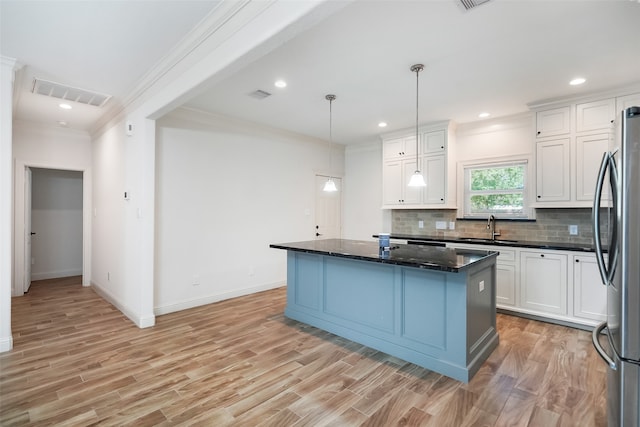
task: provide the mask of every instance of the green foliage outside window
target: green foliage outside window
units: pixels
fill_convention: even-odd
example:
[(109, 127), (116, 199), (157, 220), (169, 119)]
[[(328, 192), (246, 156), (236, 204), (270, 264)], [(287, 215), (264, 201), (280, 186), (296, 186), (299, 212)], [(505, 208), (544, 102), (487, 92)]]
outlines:
[(471, 184), (470, 186), (472, 191), (495, 190), (503, 190), (524, 189), (524, 166), (520, 166), (498, 167), (494, 168), (476, 169), (471, 171)]
[(468, 169), (467, 194), (467, 212), (472, 215), (501, 214), (515, 216), (520, 216), (524, 214), (524, 208), (525, 168), (525, 164), (512, 164), (503, 166), (472, 168)]

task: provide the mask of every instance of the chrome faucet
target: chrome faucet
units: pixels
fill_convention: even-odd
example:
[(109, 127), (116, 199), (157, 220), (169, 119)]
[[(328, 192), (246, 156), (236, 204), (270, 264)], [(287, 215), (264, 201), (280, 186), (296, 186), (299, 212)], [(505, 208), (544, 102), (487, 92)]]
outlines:
[(490, 215), (488, 219), (487, 225), (486, 228), (491, 231), (491, 240), (495, 240), (497, 236), (499, 236), (502, 234), (498, 231), (497, 233), (495, 230), (495, 223), (496, 219), (495, 219), (494, 215)]

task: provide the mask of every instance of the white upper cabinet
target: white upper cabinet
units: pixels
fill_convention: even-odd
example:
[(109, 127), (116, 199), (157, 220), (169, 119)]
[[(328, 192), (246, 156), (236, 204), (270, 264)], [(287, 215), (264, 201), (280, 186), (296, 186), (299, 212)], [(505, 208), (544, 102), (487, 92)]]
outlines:
[(623, 110), (630, 107), (635, 106), (640, 106), (640, 93), (636, 93), (628, 95), (619, 97), (616, 98), (616, 110), (615, 108), (616, 117)]
[[(449, 122), (440, 122), (435, 124), (422, 126), (419, 130), (418, 154), (416, 157), (416, 143), (414, 129), (407, 130), (405, 136), (396, 134), (390, 137), (383, 137), (383, 159), (382, 164), (383, 186), (383, 208), (410, 208), (423, 209), (448, 207), (455, 208), (456, 193), (455, 172), (455, 159), (452, 141), (454, 137), (453, 125)], [(411, 176), (416, 171), (416, 159), (419, 159), (418, 168), (425, 178), (427, 186), (415, 188), (407, 187)]]
[(421, 154), (426, 155), (432, 155), (443, 154), (446, 149), (446, 136), (444, 130), (438, 130), (440, 131), (427, 132), (422, 134), (422, 150)]
[(561, 138), (542, 141), (537, 142), (536, 147), (536, 196), (537, 202), (552, 202), (563, 201), (567, 202), (571, 200), (570, 151), (571, 144), (569, 138)]
[[(576, 137), (576, 200), (592, 202), (594, 197), (596, 181), (603, 155), (608, 149), (611, 133), (601, 134), (585, 135)], [(603, 189), (603, 200), (608, 200), (608, 184)]]
[[(546, 109), (536, 112), (536, 134), (534, 139), (536, 154), (536, 195), (534, 206), (547, 208), (556, 207), (592, 207), (596, 179), (602, 157), (607, 150), (614, 133), (617, 106), (628, 105), (640, 100), (635, 94), (628, 97), (611, 97)], [(605, 193), (604, 200), (609, 196)]]
[(536, 114), (536, 138), (542, 138), (566, 134), (570, 133), (571, 129), (571, 112), (569, 106), (549, 110), (539, 111)]
[(415, 160), (416, 152), (416, 147), (415, 136), (406, 136), (408, 137), (397, 138), (385, 141), (383, 145), (383, 156), (385, 160), (412, 158)]
[(581, 133), (581, 132), (598, 131), (610, 129), (614, 121), (615, 115), (615, 99), (613, 98), (592, 102), (577, 104), (576, 107), (576, 132)]

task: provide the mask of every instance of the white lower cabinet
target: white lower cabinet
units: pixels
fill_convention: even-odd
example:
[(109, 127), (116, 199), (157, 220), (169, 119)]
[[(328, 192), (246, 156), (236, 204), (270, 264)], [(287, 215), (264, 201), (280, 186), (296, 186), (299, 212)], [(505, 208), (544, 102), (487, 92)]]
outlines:
[(591, 327), (606, 319), (606, 287), (602, 285), (594, 253), (559, 250), (547, 250), (519, 247), (493, 246), (482, 244), (450, 244), (446, 247), (496, 251), (500, 253), (496, 262), (496, 307), (511, 312), (545, 318), (552, 322), (559, 322), (563, 324), (576, 324)]
[(515, 265), (497, 263), (496, 268), (496, 304), (500, 306), (514, 306), (516, 303), (516, 269)]
[(520, 258), (521, 269), (520, 273), (521, 283), (521, 307), (548, 313), (567, 315), (567, 255), (554, 253), (547, 251), (521, 251)]
[(602, 321), (606, 320), (607, 299), (607, 290), (601, 281), (595, 256), (590, 254), (584, 255), (573, 255), (573, 262), (574, 303), (573, 312), (573, 316), (596, 321)]

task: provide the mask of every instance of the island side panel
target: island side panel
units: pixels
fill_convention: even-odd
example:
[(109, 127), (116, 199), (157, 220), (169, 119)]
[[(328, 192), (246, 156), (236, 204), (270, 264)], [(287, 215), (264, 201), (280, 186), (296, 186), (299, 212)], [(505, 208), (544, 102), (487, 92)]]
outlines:
[(497, 346), (499, 342), (496, 323), (496, 270), (495, 263), (481, 263), (468, 271), (467, 301), (467, 336), (468, 366), (472, 375), (476, 372), (484, 361)]
[[(467, 287), (467, 276), (466, 272), (452, 273), (364, 261), (293, 251), (288, 251), (288, 275), (286, 316), (443, 374), (467, 383), (472, 375), (467, 365), (466, 297)], [(375, 309), (363, 308), (362, 293), (374, 294), (377, 300), (372, 302)], [(335, 283), (327, 285), (328, 278)]]

